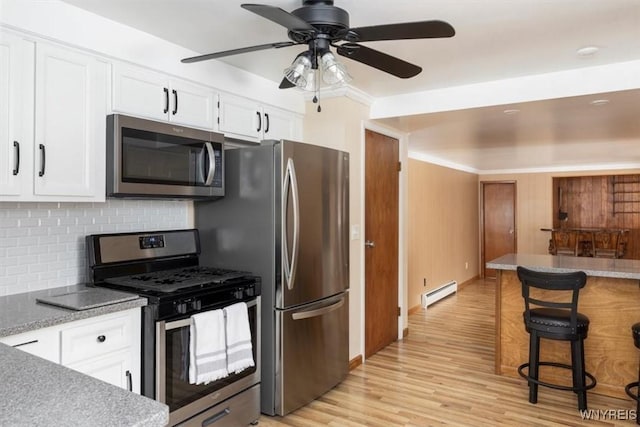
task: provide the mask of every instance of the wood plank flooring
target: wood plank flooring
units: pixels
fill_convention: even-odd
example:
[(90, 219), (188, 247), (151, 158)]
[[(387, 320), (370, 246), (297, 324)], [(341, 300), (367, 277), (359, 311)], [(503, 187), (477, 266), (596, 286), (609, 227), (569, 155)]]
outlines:
[(635, 402), (596, 395), (591, 392), (588, 396), (589, 409), (596, 412), (597, 419), (584, 420), (578, 411), (574, 393), (540, 388), (537, 405), (528, 403), (528, 389), (525, 380), (494, 375), (494, 282), (479, 280), (425, 310), (421, 310), (409, 316), (409, 334), (404, 340), (393, 343), (376, 354), (350, 373), (344, 382), (312, 403), (284, 417), (260, 416), (260, 426), (352, 426), (414, 426), (418, 427), (439, 425), (476, 426), (634, 426)]

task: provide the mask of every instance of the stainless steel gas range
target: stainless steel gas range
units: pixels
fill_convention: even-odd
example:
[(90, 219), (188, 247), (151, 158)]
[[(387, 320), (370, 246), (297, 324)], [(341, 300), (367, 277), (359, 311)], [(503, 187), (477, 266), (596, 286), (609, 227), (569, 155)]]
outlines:
[[(170, 425), (227, 426), (242, 426), (256, 423), (260, 413), (260, 279), (246, 272), (199, 266), (200, 245), (198, 231), (192, 229), (150, 232), (92, 235), (87, 237), (89, 277), (94, 285), (135, 293), (148, 298), (149, 304), (142, 309), (142, 367), (141, 390), (143, 395), (167, 404), (170, 409)], [(205, 384), (192, 384), (189, 380), (189, 347), (191, 315), (224, 308), (238, 302), (246, 303), (255, 366)]]

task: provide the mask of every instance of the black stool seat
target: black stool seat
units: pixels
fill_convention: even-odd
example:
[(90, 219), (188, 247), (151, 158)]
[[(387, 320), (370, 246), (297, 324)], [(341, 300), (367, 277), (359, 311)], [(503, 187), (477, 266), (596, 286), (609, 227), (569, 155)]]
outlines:
[[(585, 370), (584, 341), (587, 337), (590, 322), (588, 317), (577, 311), (579, 290), (585, 286), (587, 278), (585, 272), (561, 273), (536, 272), (522, 267), (517, 267), (517, 273), (522, 285), (522, 294), (525, 304), (523, 315), (525, 327), (530, 336), (529, 351), (529, 361), (518, 367), (518, 374), (527, 380), (529, 387), (529, 403), (537, 403), (538, 385), (561, 390), (572, 391), (578, 395), (578, 409), (587, 410), (587, 391), (596, 386), (596, 379)], [(539, 360), (540, 338), (567, 341), (571, 344), (571, 364), (566, 364)], [(572, 387), (539, 381), (539, 366), (550, 366), (570, 369), (572, 373)], [(565, 291), (561, 295), (571, 294), (563, 301), (551, 296), (552, 291)]]
[(538, 308), (530, 310), (530, 319), (527, 323), (525, 315), (525, 324), (527, 332), (531, 332), (534, 328), (540, 335), (550, 339), (569, 340), (573, 338), (586, 338), (588, 333), (589, 323), (588, 317), (580, 313), (576, 313), (576, 329), (572, 330), (570, 313), (569, 310), (549, 308)]
[[(625, 390), (628, 396), (637, 401), (636, 414), (636, 423), (640, 425), (640, 366), (639, 368), (638, 381), (626, 385)], [(640, 349), (640, 323), (637, 323), (632, 326), (632, 334), (634, 341), (635, 346)], [(636, 393), (631, 392), (635, 387)]]

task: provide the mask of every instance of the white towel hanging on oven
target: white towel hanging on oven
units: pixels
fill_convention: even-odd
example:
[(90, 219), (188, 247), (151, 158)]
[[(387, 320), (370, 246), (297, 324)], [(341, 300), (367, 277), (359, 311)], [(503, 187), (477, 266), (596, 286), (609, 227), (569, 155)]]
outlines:
[(227, 360), (227, 369), (229, 373), (238, 373), (249, 367), (255, 366), (252, 349), (251, 332), (248, 317), (247, 305), (243, 301), (224, 308), (226, 320)]
[(223, 310), (213, 310), (196, 314), (191, 317), (190, 330), (189, 355), (189, 382), (192, 384), (206, 384), (228, 375), (226, 357), (225, 328), (225, 322)]

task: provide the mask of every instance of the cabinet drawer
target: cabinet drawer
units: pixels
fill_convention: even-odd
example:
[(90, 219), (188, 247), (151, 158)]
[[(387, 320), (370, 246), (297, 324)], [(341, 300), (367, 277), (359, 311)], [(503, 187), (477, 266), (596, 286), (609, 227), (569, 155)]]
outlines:
[(95, 322), (87, 323), (61, 331), (61, 363), (65, 365), (124, 348), (130, 346), (132, 342), (132, 335), (130, 317), (125, 315), (125, 316), (112, 317)]
[(51, 328), (46, 328), (37, 330), (11, 336), (0, 338), (0, 342), (31, 354), (56, 363), (60, 361), (58, 336), (56, 330)]

